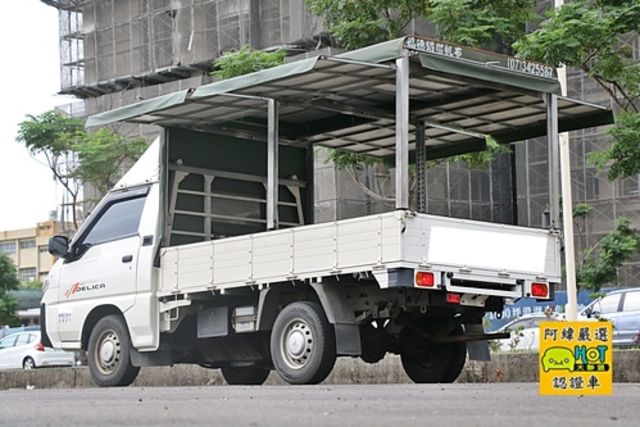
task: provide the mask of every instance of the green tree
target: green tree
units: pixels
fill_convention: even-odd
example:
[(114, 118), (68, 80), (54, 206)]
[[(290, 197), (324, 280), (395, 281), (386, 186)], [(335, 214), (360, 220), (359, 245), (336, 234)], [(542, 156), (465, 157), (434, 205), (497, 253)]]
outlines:
[(640, 249), (640, 236), (638, 232), (630, 227), (629, 219), (621, 218), (618, 221), (615, 229), (607, 235), (594, 246), (585, 250), (581, 264), (577, 268), (577, 282), (579, 286), (593, 291), (595, 293), (599, 292), (603, 285), (609, 283), (616, 283), (618, 279), (618, 268), (625, 262), (629, 261), (634, 253)]
[(538, 20), (535, 11), (536, 0), (431, 0), (429, 14), (424, 17), (437, 25), (438, 38), (465, 45), (474, 46), (509, 54), (513, 53), (512, 44), (525, 35), (527, 23)]
[(14, 290), (18, 288), (20, 284), (16, 273), (16, 269), (12, 261), (7, 255), (0, 253), (0, 326), (5, 325), (12, 325), (16, 324), (18, 320), (15, 315), (17, 308), (17, 301), (12, 297), (7, 295), (7, 291)]
[(341, 46), (352, 49), (377, 43), (399, 37), (405, 34), (408, 26), (414, 19), (430, 21), (436, 24), (439, 38), (458, 43), (501, 51), (510, 50), (511, 44), (525, 34), (526, 23), (535, 18), (534, 8), (536, 0), (305, 0), (311, 11), (323, 17), (325, 26), (336, 38)]
[(326, 28), (335, 36), (343, 47), (354, 49), (399, 37), (405, 28), (413, 19), (426, 16), (432, 2), (428, 0), (305, 0), (311, 11), (323, 17)]
[(135, 161), (147, 147), (145, 139), (123, 137), (112, 131), (104, 128), (92, 133), (85, 131), (83, 120), (69, 117), (50, 110), (38, 116), (28, 116), (28, 119), (20, 123), (16, 140), (26, 146), (34, 156), (41, 155), (45, 158), (46, 164), (56, 179), (70, 196), (72, 208), (72, 221), (77, 229), (78, 221), (77, 215), (80, 189), (84, 183), (94, 184), (100, 192), (105, 192), (112, 188), (118, 178), (125, 164)]
[(121, 175), (122, 167), (138, 159), (147, 147), (147, 142), (142, 138), (130, 138), (122, 136), (106, 128), (102, 128), (93, 133), (86, 133), (73, 148), (78, 157), (78, 163), (72, 175), (83, 182), (92, 183), (102, 193), (106, 193), (114, 186)]
[(563, 64), (581, 69), (607, 92), (619, 112), (616, 119), (616, 125), (611, 128), (610, 133), (612, 141), (609, 148), (601, 152), (593, 153), (590, 158), (593, 163), (601, 169), (610, 165), (608, 175), (610, 180), (640, 173), (640, 89), (640, 60), (634, 57), (632, 48), (624, 41), (627, 36), (637, 34), (640, 29), (640, 1), (604, 0), (576, 0), (552, 12), (547, 20), (542, 23), (537, 30), (519, 40), (514, 46), (519, 55), (556, 66)]
[(28, 119), (20, 123), (16, 140), (26, 146), (34, 158), (40, 155), (45, 158), (45, 164), (51, 171), (56, 181), (60, 183), (71, 198), (72, 210), (72, 220), (76, 229), (78, 225), (77, 216), (77, 205), (80, 186), (73, 174), (73, 150), (85, 134), (82, 120), (65, 116), (53, 111), (49, 111), (37, 116), (28, 116)]
[(237, 51), (228, 53), (220, 57), (213, 64), (216, 69), (210, 75), (224, 79), (230, 78), (242, 75), (283, 64), (286, 55), (286, 51), (282, 49), (272, 52), (267, 52), (254, 49), (246, 45)]

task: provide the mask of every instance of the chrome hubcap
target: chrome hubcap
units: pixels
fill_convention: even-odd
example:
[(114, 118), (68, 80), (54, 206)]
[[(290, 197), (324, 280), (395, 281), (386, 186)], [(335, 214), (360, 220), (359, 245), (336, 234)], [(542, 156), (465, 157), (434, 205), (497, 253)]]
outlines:
[(121, 345), (117, 334), (112, 330), (105, 330), (100, 336), (97, 342), (97, 350), (94, 356), (95, 361), (98, 368), (103, 374), (108, 375), (115, 371), (120, 363), (121, 351)]
[(291, 369), (299, 369), (305, 366), (311, 356), (313, 350), (314, 340), (312, 332), (307, 322), (301, 319), (294, 319), (287, 324), (283, 331), (281, 339), (281, 350), (284, 361)]

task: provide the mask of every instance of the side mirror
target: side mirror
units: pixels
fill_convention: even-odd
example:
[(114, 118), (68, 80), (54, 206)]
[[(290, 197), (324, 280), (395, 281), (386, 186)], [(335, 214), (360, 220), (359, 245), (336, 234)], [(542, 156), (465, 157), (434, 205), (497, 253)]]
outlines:
[(593, 313), (592, 308), (588, 308), (585, 310), (585, 314), (587, 318), (591, 318)]
[(48, 244), (48, 252), (52, 255), (57, 257), (64, 258), (67, 256), (69, 249), (69, 239), (65, 236), (58, 235), (50, 238)]

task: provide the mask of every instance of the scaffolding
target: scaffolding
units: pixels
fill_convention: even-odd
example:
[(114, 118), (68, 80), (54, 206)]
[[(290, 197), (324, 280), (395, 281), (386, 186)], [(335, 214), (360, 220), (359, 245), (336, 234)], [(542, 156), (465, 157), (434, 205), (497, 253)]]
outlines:
[(83, 98), (90, 98), (143, 86), (159, 84), (191, 77), (209, 72), (213, 60), (222, 54), (247, 44), (262, 49), (308, 39), (319, 33), (320, 20), (308, 13), (303, 0), (42, 0), (60, 11), (61, 92)]

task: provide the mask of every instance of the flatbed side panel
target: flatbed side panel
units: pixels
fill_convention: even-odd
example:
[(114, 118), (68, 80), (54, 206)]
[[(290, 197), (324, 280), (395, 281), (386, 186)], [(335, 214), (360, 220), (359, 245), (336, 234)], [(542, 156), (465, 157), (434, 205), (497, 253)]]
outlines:
[(181, 290), (188, 292), (191, 289), (205, 287), (210, 284), (212, 277), (211, 271), (212, 263), (212, 253), (210, 245), (189, 245), (178, 248), (178, 274), (177, 272), (178, 281), (181, 285)]
[(169, 293), (173, 290), (178, 288), (178, 252), (177, 248), (170, 248), (173, 250), (161, 250), (161, 257), (160, 262), (161, 266), (160, 273), (160, 277), (159, 292), (164, 293)]
[(384, 214), (268, 232), (166, 248), (162, 252), (162, 281), (160, 293), (165, 295), (172, 292), (198, 292), (213, 289), (279, 282), (302, 278), (327, 276), (344, 272), (369, 271), (375, 266), (386, 265), (401, 262), (403, 256), (402, 233), (405, 226), (403, 212), (392, 212)]
[(251, 255), (253, 270), (251, 276), (252, 281), (261, 280), (265, 280), (284, 275), (293, 275), (292, 269), (293, 261), (292, 255), (293, 251), (294, 235), (293, 231), (289, 231), (285, 233), (268, 233), (256, 234), (252, 236), (253, 249)]
[[(237, 283), (245, 283), (251, 281), (251, 270), (252, 266), (251, 259), (251, 250), (252, 236), (246, 236), (246, 238), (222, 239), (208, 243), (213, 246), (213, 285), (217, 287)], [(181, 281), (180, 286), (184, 284)]]
[(335, 248), (336, 244), (336, 227), (335, 223), (323, 224), (323, 227), (301, 227), (294, 229), (294, 271), (296, 275), (301, 275), (312, 274), (321, 271), (329, 271), (335, 267), (337, 261)]
[(337, 269), (345, 269), (357, 266), (365, 266), (369, 268), (377, 264), (379, 265), (400, 260), (402, 256), (402, 248), (401, 244), (402, 220), (394, 215), (387, 214), (377, 217), (364, 217), (359, 221), (337, 222)]

